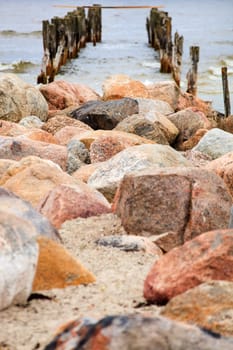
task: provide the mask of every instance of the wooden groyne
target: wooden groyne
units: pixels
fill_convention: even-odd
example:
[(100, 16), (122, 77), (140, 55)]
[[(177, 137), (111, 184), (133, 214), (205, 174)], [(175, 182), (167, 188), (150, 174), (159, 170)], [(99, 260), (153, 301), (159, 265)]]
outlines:
[(172, 20), (168, 13), (169, 12), (161, 11), (157, 8), (153, 8), (150, 12), (150, 16), (146, 19), (146, 25), (148, 36), (148, 42), (155, 50), (159, 52), (160, 66), (160, 73), (172, 73), (173, 77), (179, 87), (180, 84), (180, 75), (182, 59), (183, 49), (183, 36), (180, 36), (176, 31), (174, 38), (174, 43), (172, 37)]
[(41, 71), (37, 78), (37, 83), (41, 83), (45, 84), (54, 81), (55, 75), (58, 74), (62, 65), (66, 64), (67, 60), (78, 57), (78, 54), (81, 48), (85, 47), (86, 42), (92, 42), (94, 46), (96, 43), (101, 41), (102, 23), (101, 5), (93, 5), (88, 8), (87, 15), (84, 8), (85, 7), (77, 7), (73, 12), (68, 12), (66, 16), (62, 18), (56, 17), (52, 18), (50, 22), (46, 20), (42, 22), (43, 48), (44, 52), (42, 62)]

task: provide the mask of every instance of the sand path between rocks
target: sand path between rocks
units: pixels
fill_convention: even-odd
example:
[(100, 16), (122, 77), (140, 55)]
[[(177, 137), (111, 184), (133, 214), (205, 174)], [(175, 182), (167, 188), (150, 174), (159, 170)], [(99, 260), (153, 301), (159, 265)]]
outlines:
[(64, 245), (85, 267), (95, 274), (97, 281), (93, 284), (85, 286), (69, 287), (65, 289), (59, 289), (48, 291), (43, 291), (42, 294), (51, 298), (39, 299), (33, 299), (25, 306), (12, 306), (0, 312), (1, 323), (0, 332), (0, 350), (31, 350), (42, 349), (52, 338), (57, 329), (63, 324), (71, 320), (83, 317), (89, 317), (97, 319), (107, 315), (141, 313), (148, 316), (158, 315), (160, 309), (154, 305), (144, 305), (145, 301), (143, 297), (143, 284), (146, 276), (155, 260), (155, 255), (142, 252), (126, 252), (116, 248), (97, 246), (95, 240), (106, 235), (125, 234), (124, 230), (120, 224), (120, 220), (112, 214), (108, 214), (98, 217), (93, 217), (86, 219), (78, 219), (65, 222), (60, 231)]

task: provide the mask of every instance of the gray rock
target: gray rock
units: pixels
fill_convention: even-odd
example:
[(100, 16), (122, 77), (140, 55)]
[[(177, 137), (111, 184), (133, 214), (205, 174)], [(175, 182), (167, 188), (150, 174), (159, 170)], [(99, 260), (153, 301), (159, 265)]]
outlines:
[(229, 133), (217, 128), (213, 128), (205, 134), (199, 142), (193, 149), (194, 151), (198, 151), (208, 155), (209, 156), (213, 159), (219, 158), (220, 157), (229, 152), (233, 152), (233, 134)]
[(126, 117), (130, 115), (138, 113), (138, 102), (131, 98), (125, 98), (117, 100), (102, 102), (104, 101), (90, 101), (86, 103), (77, 109), (76, 109), (69, 114), (73, 118), (83, 122), (88, 125), (95, 130), (100, 129), (106, 130), (110, 130), (114, 128), (118, 123)]
[(43, 124), (44, 124), (41, 120), (41, 119), (36, 116), (30, 115), (32, 116), (27, 116), (23, 118), (19, 121), (19, 124), (25, 127), (30, 129), (33, 128), (40, 128), (38, 129), (42, 128)]
[(48, 117), (48, 104), (43, 96), (37, 88), (25, 82), (13, 74), (6, 74), (0, 77), (0, 119), (2, 119), (13, 122), (18, 122), (24, 117), (31, 115), (35, 115), (41, 119), (42, 121), (46, 121)]
[(170, 104), (164, 101), (160, 100), (153, 99), (139, 98), (134, 98), (138, 101), (139, 107), (139, 112), (140, 114), (144, 114), (149, 113), (147, 112), (154, 113), (159, 115), (161, 114), (166, 116), (172, 113), (174, 113), (174, 109), (170, 106)]
[(81, 167), (82, 165), (89, 164), (90, 162), (90, 155), (89, 151), (86, 147), (85, 144), (77, 139), (73, 139), (68, 143), (67, 148), (68, 153), (67, 160), (67, 170), (68, 174), (71, 174)]

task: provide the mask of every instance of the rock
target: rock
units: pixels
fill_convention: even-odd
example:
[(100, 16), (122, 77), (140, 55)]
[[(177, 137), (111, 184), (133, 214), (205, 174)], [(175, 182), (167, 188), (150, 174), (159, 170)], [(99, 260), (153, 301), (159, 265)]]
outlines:
[(100, 96), (96, 92), (90, 88), (84, 85), (80, 84), (67, 82), (63, 80), (58, 80), (51, 83), (44, 85), (40, 85), (40, 91), (43, 95), (47, 102), (50, 110), (62, 110), (70, 106), (81, 105), (91, 100), (99, 100)]
[(58, 133), (61, 129), (67, 126), (77, 127), (80, 128), (88, 130), (92, 130), (91, 128), (84, 123), (74, 119), (65, 115), (58, 115), (51, 118), (45, 123), (43, 124), (42, 129), (54, 135), (54, 134)]
[(59, 165), (62, 169), (66, 170), (67, 162), (67, 151), (66, 147), (50, 143), (31, 140), (24, 136), (14, 137), (6, 137), (0, 136), (0, 158), (5, 159), (10, 159), (18, 161), (25, 157), (33, 155), (34, 156), (40, 157), (44, 159), (50, 160)]
[(16, 161), (9, 159), (0, 159), (0, 182), (1, 180), (1, 179), (7, 171), (9, 167), (13, 166), (17, 164), (17, 161)]
[[(232, 200), (221, 178), (212, 172), (201, 169), (182, 166), (184, 167), (156, 168), (156, 167), (126, 174), (121, 182), (119, 186), (112, 206), (113, 212), (119, 216), (125, 229), (129, 234), (133, 234), (146, 236), (157, 235), (172, 231), (179, 235), (180, 244), (204, 232), (215, 229), (226, 228), (229, 222), (230, 208), (232, 204)], [(95, 172), (88, 182), (89, 183)]]
[(155, 114), (150, 113), (145, 115), (139, 114), (133, 115), (126, 118), (117, 125), (114, 130), (125, 131), (123, 132), (132, 133), (145, 138), (161, 144), (168, 144), (173, 142), (177, 136), (179, 132), (175, 125), (170, 122), (165, 116), (158, 116)]
[(139, 107), (139, 114), (146, 114), (151, 113), (159, 116), (162, 115), (166, 116), (170, 114), (174, 113), (174, 109), (170, 106), (170, 104), (164, 101), (159, 99), (143, 98), (134, 98), (137, 100)]
[(201, 152), (210, 156), (213, 160), (220, 157), (229, 152), (233, 152), (233, 134), (229, 133), (217, 128), (214, 128), (210, 130), (200, 139), (199, 143), (192, 149)]
[(211, 103), (209, 101), (205, 101), (188, 93), (180, 93), (179, 96), (177, 103), (176, 109), (177, 111), (187, 109), (185, 108), (193, 107), (202, 112), (206, 115), (204, 116), (210, 117), (213, 127), (216, 127), (216, 123), (212, 120), (214, 113), (214, 112), (212, 109)]
[(41, 119), (36, 116), (32, 115), (28, 116), (27, 116), (21, 119), (18, 124), (30, 129), (33, 128), (38, 128), (40, 129), (43, 125), (44, 124), (41, 120)]
[[(114, 130), (94, 130), (96, 131), (87, 132), (83, 134), (79, 138), (80, 141), (84, 143), (87, 149), (91, 149), (91, 146), (93, 142), (99, 143), (99, 140), (109, 139), (112, 139), (113, 143), (114, 143), (119, 147), (119, 142), (120, 142), (122, 146), (120, 147), (125, 148), (135, 145), (148, 144), (153, 144), (154, 142), (150, 140), (148, 140), (139, 136), (135, 135), (125, 132)], [(114, 152), (114, 144), (113, 144), (112, 148)]]
[(0, 119), (2, 119), (13, 122), (18, 122), (24, 117), (31, 115), (35, 115), (43, 121), (46, 121), (48, 116), (48, 106), (46, 100), (37, 88), (25, 82), (15, 75), (13, 74), (5, 74), (0, 77)]
[(29, 202), (23, 200), (11, 192), (7, 190), (0, 186), (0, 212), (7, 215), (13, 215), (21, 220), (23, 220), (30, 223), (36, 231), (35, 235), (37, 236), (41, 235), (59, 242), (61, 239), (59, 234), (57, 230), (52, 225), (47, 218), (43, 216), (36, 210), (31, 206)]
[(180, 245), (181, 245), (181, 241), (180, 237), (179, 232), (170, 231), (157, 235), (151, 236), (149, 237), (151, 241), (159, 247), (162, 251), (166, 253), (167, 252)]
[(196, 131), (197, 132), (186, 141), (180, 143), (178, 139), (175, 146), (174, 144), (173, 147), (177, 149), (177, 150), (184, 151), (190, 150), (194, 148), (199, 142), (204, 135), (205, 135), (208, 130), (206, 129), (200, 129)]
[(220, 157), (214, 160), (208, 162), (205, 166), (206, 169), (214, 172), (222, 178), (228, 190), (232, 197), (233, 199), (233, 151), (228, 153), (227, 153)]
[(59, 142), (56, 137), (49, 133), (43, 130), (39, 129), (31, 129), (33, 130), (28, 130), (28, 131), (24, 136), (31, 140), (40, 142), (44, 142), (48, 144), (52, 144), (59, 145)]
[(71, 140), (67, 146), (68, 155), (67, 166), (67, 171), (70, 175), (82, 166), (90, 163), (90, 156), (89, 151), (86, 147), (84, 143), (78, 140), (74, 139), (72, 140)]
[(113, 316), (109, 315), (97, 321), (84, 318), (72, 321), (45, 347), (45, 350), (71, 350), (70, 343), (73, 349), (82, 350), (85, 346), (85, 350), (101, 350), (105, 349), (112, 350), (118, 349), (125, 350), (143, 350), (198, 350), (217, 350), (221, 349), (228, 350), (232, 350), (233, 344), (232, 338), (228, 337), (223, 337), (219, 334), (210, 332), (207, 330), (198, 328), (198, 327), (177, 322), (161, 316), (153, 317), (144, 317), (141, 315), (125, 315)]
[(169, 146), (156, 144), (145, 144), (143, 145), (130, 147), (120, 152), (108, 160), (99, 165), (95, 172), (89, 177), (88, 184), (92, 187), (103, 193), (109, 201), (112, 201), (119, 183), (125, 175), (133, 171), (144, 169), (154, 166), (155, 167), (182, 166), (189, 166), (190, 164), (187, 160), (176, 151)]
[[(92, 133), (87, 133), (82, 135), (81, 140), (88, 145), (90, 141), (91, 142), (90, 147), (90, 157), (91, 163), (102, 162), (107, 160), (111, 158), (118, 153), (129, 147), (138, 145), (154, 143), (154, 142), (145, 138), (136, 135), (121, 131), (116, 130), (112, 130), (106, 131), (98, 130)], [(93, 143), (91, 141), (92, 136), (93, 138)]]
[(188, 140), (200, 129), (209, 129), (211, 128), (211, 124), (209, 120), (207, 118), (204, 113), (194, 109), (195, 108), (188, 108), (183, 110), (182, 110), (168, 116), (167, 117), (177, 128), (179, 131), (179, 135), (178, 139), (175, 143), (179, 146), (178, 147), (184, 142)]
[(8, 136), (12, 137), (21, 135), (27, 133), (28, 131), (24, 126), (19, 124), (20, 123), (16, 123), (4, 120), (1, 120), (0, 123), (0, 135), (3, 136)]
[(77, 184), (79, 180), (77, 180), (66, 173), (62, 171), (60, 167), (51, 161), (42, 159), (37, 157), (30, 156), (25, 158), (24, 158), (18, 163), (14, 166), (9, 167), (8, 170), (0, 180), (0, 185), (16, 194), (21, 198), (31, 203), (33, 207), (36, 207), (48, 192), (55, 187), (60, 184)]
[(93, 274), (86, 269), (77, 259), (73, 258), (70, 254), (62, 245), (47, 238), (43, 237), (38, 237), (37, 240), (39, 247), (39, 255), (36, 272), (33, 283), (33, 291), (49, 290), (55, 288), (65, 288), (65, 287), (83, 284), (87, 284), (95, 282), (95, 278)]
[(96, 216), (105, 213), (111, 212), (111, 208), (109, 203), (101, 193), (90, 188), (87, 184), (80, 182), (79, 184), (73, 185), (66, 185), (62, 184), (56, 187), (49, 192), (42, 200), (38, 207), (38, 209), (44, 216), (48, 218), (53, 225), (57, 228), (60, 228), (63, 222), (80, 217), (86, 218), (92, 216)]
[(173, 249), (161, 257), (152, 267), (146, 278), (144, 285), (144, 296), (146, 300), (158, 304), (165, 304), (174, 297), (202, 283), (212, 280), (218, 280), (233, 281), (233, 258), (232, 254), (233, 244), (233, 229), (226, 229), (224, 230), (217, 230), (206, 232), (185, 243), (184, 245)]
[(147, 85), (147, 89), (149, 94), (149, 98), (159, 100), (166, 102), (170, 105), (173, 110), (177, 110), (177, 107), (179, 99), (181, 92), (179, 88), (174, 81), (161, 81), (163, 82), (158, 82), (151, 84)]
[(138, 102), (131, 98), (123, 98), (118, 100), (112, 101), (92, 101), (88, 102), (77, 109), (70, 113), (71, 117), (84, 123), (88, 125), (95, 130), (100, 129), (107, 130), (111, 130), (122, 120), (128, 116), (134, 114), (138, 113)]
[(0, 310), (8, 307), (12, 304), (25, 304), (32, 290), (32, 285), (35, 273), (38, 256), (38, 246), (34, 237), (36, 236), (36, 231), (32, 224), (21, 217), (15, 215), (14, 213), (0, 210), (0, 291)]
[(194, 151), (192, 148), (191, 150), (188, 150), (180, 153), (185, 157), (185, 158), (191, 162), (194, 167), (204, 167), (212, 161), (212, 158), (206, 154), (203, 153), (198, 151)]
[(103, 91), (103, 100), (107, 101), (108, 100), (123, 99), (121, 98), (128, 97), (135, 98), (139, 97), (144, 98), (149, 98), (149, 94), (147, 90), (147, 88), (142, 82), (135, 80), (131, 79), (129, 76), (125, 75), (114, 75), (112, 76), (111, 76), (105, 80), (102, 87)]
[[(66, 146), (68, 143), (72, 141), (72, 139), (77, 137), (78, 138), (82, 136), (82, 134), (86, 133), (88, 129), (89, 131), (93, 130), (86, 125), (86, 128), (82, 127), (72, 126), (66, 126), (64, 127), (54, 134), (54, 135), (59, 142), (59, 144)], [(84, 122), (83, 124), (85, 125)]]
[(210, 282), (203, 283), (171, 299), (160, 314), (164, 316), (178, 321), (195, 324), (216, 333), (227, 336), (233, 336), (233, 330), (232, 326), (233, 322), (233, 282), (223, 281), (208, 281)]
[(145, 237), (141, 237), (133, 235), (113, 235), (111, 236), (106, 236), (101, 238), (96, 241), (97, 244), (102, 246), (118, 248), (121, 250), (128, 252), (129, 251), (144, 251), (145, 253), (154, 254), (156, 255), (156, 259), (159, 259), (163, 254), (162, 250), (155, 244), (149, 239)]
[[(101, 163), (92, 163), (94, 164), (83, 165), (70, 175), (76, 179), (85, 182), (86, 184), (88, 180), (90, 176), (91, 176)], [(1, 160), (0, 163), (1, 165)]]

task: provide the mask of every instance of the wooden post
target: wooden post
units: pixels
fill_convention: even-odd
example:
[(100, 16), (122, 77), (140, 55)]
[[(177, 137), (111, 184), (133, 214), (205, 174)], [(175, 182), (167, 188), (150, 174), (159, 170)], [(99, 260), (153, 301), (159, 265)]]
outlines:
[(229, 93), (228, 78), (227, 67), (222, 67), (221, 71), (222, 73), (222, 79), (223, 91), (224, 101), (225, 117), (227, 117), (231, 115), (230, 95)]
[(188, 83), (187, 86), (187, 92), (195, 96), (197, 95), (197, 75), (198, 71), (199, 53), (199, 47), (197, 46), (191, 46), (190, 49), (191, 65), (191, 69), (188, 71), (187, 76)]
[(174, 80), (179, 87), (180, 87), (181, 73), (182, 58), (183, 52), (183, 43), (184, 39), (183, 36), (179, 36), (178, 32), (176, 32), (174, 36), (174, 41), (172, 59), (172, 75)]

